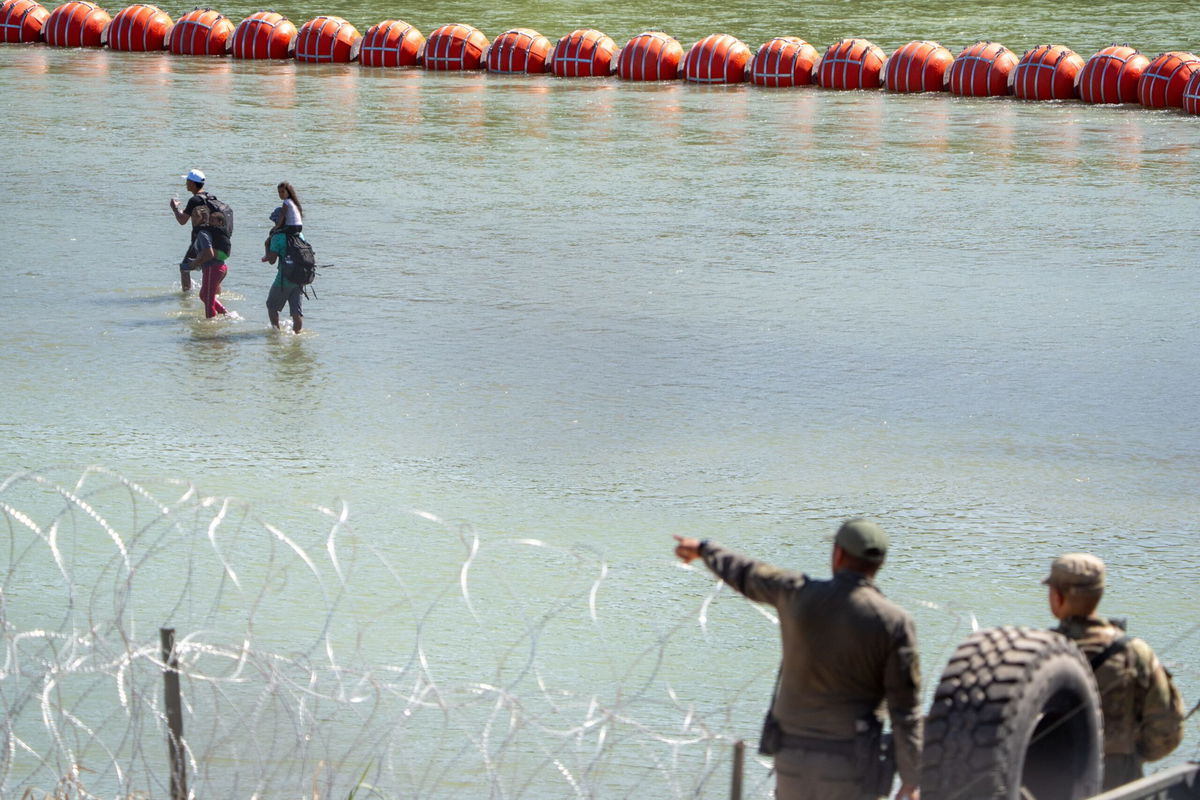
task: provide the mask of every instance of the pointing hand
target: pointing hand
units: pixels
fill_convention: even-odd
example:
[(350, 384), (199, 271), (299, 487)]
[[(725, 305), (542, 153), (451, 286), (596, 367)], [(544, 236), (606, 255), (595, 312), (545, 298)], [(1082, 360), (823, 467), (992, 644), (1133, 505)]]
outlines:
[(674, 552), (684, 563), (689, 563), (693, 560), (700, 557), (699, 547), (700, 541), (694, 538), (687, 538), (676, 535), (672, 537), (678, 542)]

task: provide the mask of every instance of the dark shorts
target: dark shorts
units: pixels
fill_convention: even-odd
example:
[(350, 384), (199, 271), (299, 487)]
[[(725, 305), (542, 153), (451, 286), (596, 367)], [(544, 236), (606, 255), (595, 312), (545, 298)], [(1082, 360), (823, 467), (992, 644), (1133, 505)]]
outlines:
[(288, 289), (282, 287), (278, 279), (271, 287), (266, 304), (268, 310), (272, 313), (279, 313), (286, 303), (289, 307), (290, 316), (302, 316), (302, 287), (296, 285)]
[(179, 266), (181, 272), (187, 272), (198, 268), (190, 265), (196, 254), (194, 238)]

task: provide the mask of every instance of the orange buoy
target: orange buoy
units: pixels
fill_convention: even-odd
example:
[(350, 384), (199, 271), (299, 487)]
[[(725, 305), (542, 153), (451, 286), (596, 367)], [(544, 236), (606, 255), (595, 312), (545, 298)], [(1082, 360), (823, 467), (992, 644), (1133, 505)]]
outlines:
[(551, 70), (557, 77), (594, 77), (611, 75), (613, 71), (613, 56), (617, 48), (614, 40), (602, 32), (592, 29), (579, 29), (561, 38), (556, 44), (551, 61)]
[(841, 40), (829, 46), (816, 69), (816, 83), (825, 88), (847, 90), (879, 88), (881, 70), (886, 57), (883, 50), (866, 39), (851, 38)]
[(886, 63), (883, 80), (884, 86), (888, 91), (905, 93), (938, 92), (945, 90), (945, 74), (954, 60), (954, 55), (948, 49), (936, 42), (928, 41), (912, 41), (895, 50)]
[(999, 43), (980, 41), (963, 49), (955, 58), (948, 72), (947, 89), (953, 94), (972, 97), (1001, 96), (1008, 94), (1008, 77), (1018, 60), (1016, 54)]
[(426, 39), (420, 31), (406, 22), (399, 20), (386, 20), (372, 26), (364, 36), (360, 47), (359, 62), (362, 66), (375, 67), (408, 67), (418, 65)]
[(1170, 51), (1157, 56), (1148, 64), (1139, 81), (1138, 92), (1138, 99), (1143, 106), (1154, 108), (1181, 107), (1184, 89), (1191, 77), (1200, 67), (1200, 58), (1190, 52)]
[(41, 41), (44, 24), (51, 14), (47, 9), (34, 0), (5, 0), (0, 6), (0, 42), (9, 43), (24, 43)]
[(153, 5), (135, 4), (120, 11), (113, 19), (108, 30), (107, 41), (111, 50), (135, 52), (158, 51), (165, 49), (173, 23), (169, 15), (164, 11)]
[(1140, 78), (1150, 59), (1131, 46), (1114, 44), (1099, 51), (1088, 59), (1079, 75), (1077, 89), (1078, 97), (1085, 103), (1128, 103), (1137, 101), (1137, 89)]
[(683, 46), (673, 37), (660, 31), (647, 31), (633, 36), (619, 54), (617, 73), (621, 79), (635, 81), (650, 81), (673, 80), (678, 78), (680, 63), (683, 57)]
[(1181, 104), (1182, 109), (1187, 113), (1192, 114), (1200, 114), (1200, 70), (1196, 70), (1192, 74), (1184, 88)]
[(344, 19), (336, 16), (322, 15), (305, 22), (300, 28), (296, 38), (294, 57), (297, 61), (312, 63), (349, 63), (357, 58), (362, 37), (354, 26)]
[(1073, 51), (1063, 45), (1039, 45), (1026, 52), (1021, 58), (1011, 74), (1012, 94), (1018, 98), (1032, 100), (1053, 100), (1072, 99), (1076, 96), (1075, 87), (1076, 78), (1084, 65), (1083, 59)]
[(170, 53), (178, 55), (217, 56), (226, 55), (234, 29), (232, 21), (214, 9), (197, 8), (181, 16), (172, 30), (169, 40)]
[(447, 71), (475, 70), (481, 67), (483, 54), (490, 42), (482, 32), (471, 26), (462, 24), (448, 24), (435, 29), (430, 35), (426, 44), (424, 59), (425, 70)]
[(486, 59), (488, 72), (497, 73), (519, 73), (540, 74), (547, 72), (547, 59), (552, 49), (549, 39), (534, 30), (522, 28), (508, 30), (496, 37), (488, 50)]
[(241, 59), (287, 59), (292, 51), (297, 32), (295, 24), (278, 12), (263, 10), (254, 13), (240, 22), (235, 29), (232, 41), (232, 56)]
[(808, 85), (812, 84), (812, 75), (813, 67), (820, 57), (816, 48), (801, 38), (792, 36), (774, 37), (760, 46), (756, 52), (750, 66), (750, 80), (754, 85), (768, 87), (787, 87)]
[(745, 81), (746, 66), (751, 57), (749, 47), (738, 39), (728, 34), (712, 34), (695, 43), (688, 51), (684, 59), (683, 76), (686, 81), (699, 83), (722, 84), (741, 83)]
[(112, 18), (107, 11), (86, 0), (71, 0), (54, 9), (48, 16), (42, 29), (43, 37), (48, 45), (63, 47), (100, 47), (103, 43), (103, 35)]

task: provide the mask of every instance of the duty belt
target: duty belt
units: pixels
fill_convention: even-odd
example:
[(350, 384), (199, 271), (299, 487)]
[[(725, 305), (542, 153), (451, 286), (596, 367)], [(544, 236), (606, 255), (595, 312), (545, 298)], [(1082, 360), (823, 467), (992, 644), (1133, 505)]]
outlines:
[(840, 755), (852, 758), (855, 756), (855, 740), (842, 740), (824, 739), (783, 733), (781, 743), (784, 748)]

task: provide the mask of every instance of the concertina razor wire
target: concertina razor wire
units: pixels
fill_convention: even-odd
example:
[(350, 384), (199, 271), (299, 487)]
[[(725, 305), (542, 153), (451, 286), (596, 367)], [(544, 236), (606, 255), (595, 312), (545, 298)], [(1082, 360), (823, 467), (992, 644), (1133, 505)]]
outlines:
[[(182, 691), (188, 796), (246, 798), (728, 798), (733, 742), (756, 737), (778, 652), (773, 615), (739, 599), (714, 606), (722, 586), (680, 574), (647, 576), (644, 563), (611, 565), (593, 548), (556, 546), (531, 538), (484, 539), (471, 527), (416, 510), (398, 511), (394, 542), (354, 530), (347, 506), (313, 508), (291, 534), (234, 499), (203, 496), (193, 485), (168, 483), (153, 490), (98, 466), (64, 476), (24, 471), (0, 482), (0, 509), (9, 544), (0, 561), (0, 620), (3, 632), (0, 690), (5, 715), (0, 740), (0, 795), (9, 797), (168, 798), (167, 734), (159, 628), (173, 628)], [(923, 602), (949, 620), (937, 652), (947, 654), (976, 624), (973, 614)], [(770, 798), (774, 783), (769, 761), (753, 755), (746, 766), (745, 798)], [(696, 699), (697, 662), (721, 677), (716, 698)], [(726, 641), (732, 631), (752, 629), (753, 659)]]

